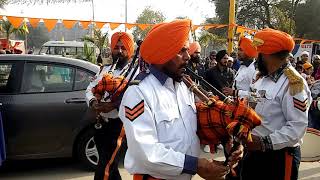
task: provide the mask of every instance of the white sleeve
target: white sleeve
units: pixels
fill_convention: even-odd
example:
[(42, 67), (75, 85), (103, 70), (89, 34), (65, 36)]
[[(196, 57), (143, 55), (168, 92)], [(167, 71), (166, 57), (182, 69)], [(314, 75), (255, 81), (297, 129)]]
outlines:
[(300, 141), (304, 135), (308, 124), (308, 111), (312, 100), (310, 92), (307, 86), (305, 86), (303, 91), (293, 96), (290, 95), (288, 89), (282, 101), (282, 108), (284, 116), (286, 120), (286, 124), (280, 129), (273, 132), (270, 136), (274, 151), (280, 149), (287, 147), (292, 147)]
[(119, 116), (123, 122), (126, 134), (128, 146), (128, 150), (129, 154), (134, 155), (134, 160), (140, 164), (146, 171), (152, 173), (161, 174), (163, 177), (172, 178), (172, 176), (177, 176), (181, 174), (183, 170), (185, 158), (185, 154), (173, 150), (172, 148), (168, 147), (161, 143), (159, 141), (157, 133), (157, 126), (154, 117), (154, 113), (145, 98), (137, 86), (130, 86), (125, 93), (122, 100), (119, 111)]

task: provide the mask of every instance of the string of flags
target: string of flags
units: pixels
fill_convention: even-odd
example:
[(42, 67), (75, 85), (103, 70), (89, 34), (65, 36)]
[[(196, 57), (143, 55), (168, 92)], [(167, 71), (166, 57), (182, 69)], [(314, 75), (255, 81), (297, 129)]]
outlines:
[[(79, 23), (83, 29), (88, 29), (89, 26), (94, 26), (100, 29), (107, 25), (108, 25), (111, 30), (117, 29), (120, 25), (124, 24), (125, 28), (129, 30), (135, 27), (145, 31), (147, 28), (151, 28), (154, 24), (127, 23), (113, 22), (96, 21), (84, 20), (59, 19), (40, 18), (30, 17), (8, 16), (4, 15), (0, 15), (0, 19), (8, 20), (14, 28), (18, 28), (22, 26), (22, 28), (25, 28), (28, 32), (26, 24), (29, 23), (31, 27), (35, 28), (38, 26), (39, 22), (43, 22), (45, 27), (47, 28), (48, 32), (52, 31), (55, 27), (57, 23), (62, 23), (65, 28), (69, 29), (73, 28), (76, 23)], [(203, 24), (199, 25), (193, 25), (192, 31), (194, 32), (199, 29), (209, 30), (210, 29), (226, 28), (230, 26), (236, 27), (235, 33), (241, 37), (247, 35), (253, 35), (257, 30), (245, 27), (240, 25), (234, 24), (230, 25), (226, 24)], [(320, 42), (319, 40), (314, 40), (298, 38), (293, 38), (297, 41), (300, 41), (300, 45), (306, 42), (310, 43), (315, 42)]]

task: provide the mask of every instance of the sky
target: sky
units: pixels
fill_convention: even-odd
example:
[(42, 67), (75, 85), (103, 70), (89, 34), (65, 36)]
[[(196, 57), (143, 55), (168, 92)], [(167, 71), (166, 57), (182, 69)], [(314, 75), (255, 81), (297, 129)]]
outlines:
[[(206, 17), (213, 17), (215, 14), (215, 9), (213, 3), (209, 3), (208, 0), (127, 0), (128, 13), (127, 17), (128, 19), (128, 23), (134, 23), (138, 16), (146, 6), (151, 6), (152, 9), (160, 11), (164, 14), (168, 21), (172, 20), (179, 16), (188, 16), (193, 22), (193, 24), (199, 24), (203, 22)], [(52, 18), (61, 19), (91, 20), (93, 16), (92, 9), (92, 2), (87, 2), (85, 3), (54, 4), (48, 5), (8, 5), (4, 7), (6, 9), (0, 9), (0, 15), (22, 16), (27, 17)], [(93, 0), (94, 4), (94, 15), (96, 21), (119, 22), (125, 22), (125, 0)]]

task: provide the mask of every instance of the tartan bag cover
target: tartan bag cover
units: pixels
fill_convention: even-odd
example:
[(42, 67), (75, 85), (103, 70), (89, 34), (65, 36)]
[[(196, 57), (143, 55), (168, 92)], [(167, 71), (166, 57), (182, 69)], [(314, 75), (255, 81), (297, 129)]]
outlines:
[[(236, 100), (236, 102), (231, 104), (227, 104), (219, 100), (213, 99), (213, 103), (209, 105), (203, 102), (196, 103), (197, 110), (198, 128), (197, 133), (202, 144), (217, 145), (235, 135), (238, 138), (243, 139), (247, 139), (248, 141), (252, 141), (251, 136), (251, 130), (257, 126), (261, 125), (261, 118), (253, 109), (246, 105), (246, 100)], [(235, 128), (237, 125), (241, 125), (239, 129)]]

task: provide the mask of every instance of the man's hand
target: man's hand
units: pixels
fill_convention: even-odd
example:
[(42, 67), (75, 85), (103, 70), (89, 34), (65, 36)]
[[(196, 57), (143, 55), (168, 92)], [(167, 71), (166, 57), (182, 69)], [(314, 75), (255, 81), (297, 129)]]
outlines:
[(224, 177), (229, 171), (229, 167), (223, 165), (223, 162), (215, 161), (214, 160), (211, 162), (208, 160), (204, 158), (199, 158), (198, 161), (197, 174), (203, 178), (206, 179), (224, 179)]
[(246, 142), (247, 147), (249, 151), (261, 151), (262, 149), (261, 138), (258, 136), (252, 135), (252, 142)]
[(234, 90), (233, 89), (228, 87), (223, 87), (225, 88), (222, 88), (223, 93), (228, 96), (233, 96)]
[(228, 159), (228, 165), (233, 168), (235, 168), (240, 160), (243, 158), (244, 148), (242, 145), (239, 145), (236, 151), (232, 152), (231, 156)]
[(104, 112), (102, 113), (107, 113), (111, 111), (116, 108), (114, 104), (111, 102), (100, 102), (99, 104), (97, 100), (93, 100), (91, 103), (91, 105), (92, 109), (98, 113)]

